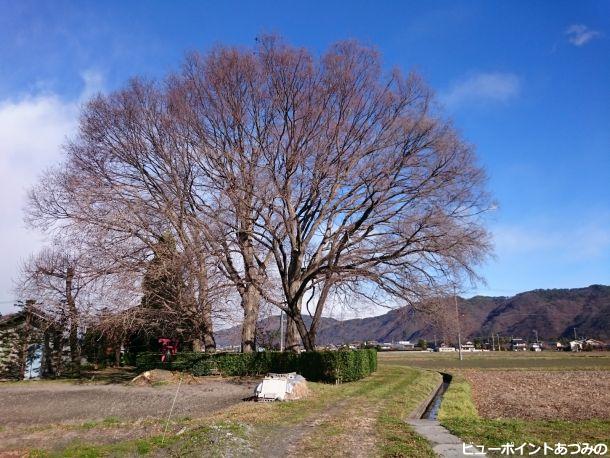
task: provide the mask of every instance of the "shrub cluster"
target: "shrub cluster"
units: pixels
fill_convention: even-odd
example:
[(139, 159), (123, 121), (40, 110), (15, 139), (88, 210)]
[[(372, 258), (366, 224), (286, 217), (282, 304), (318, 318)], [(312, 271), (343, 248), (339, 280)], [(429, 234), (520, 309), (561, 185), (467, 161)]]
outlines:
[(289, 372), (297, 372), (310, 381), (337, 382), (347, 382), (357, 380), (367, 376), (377, 370), (377, 352), (373, 349), (344, 351), (325, 351), (305, 352), (298, 354), (285, 352), (221, 353), (212, 354), (196, 352), (178, 352), (169, 363), (161, 362), (159, 353), (147, 352), (138, 354), (136, 360), (136, 366), (139, 371), (143, 371), (158, 368), (187, 372), (197, 376), (216, 374), (228, 376), (237, 376), (256, 375), (272, 372), (280, 373)]

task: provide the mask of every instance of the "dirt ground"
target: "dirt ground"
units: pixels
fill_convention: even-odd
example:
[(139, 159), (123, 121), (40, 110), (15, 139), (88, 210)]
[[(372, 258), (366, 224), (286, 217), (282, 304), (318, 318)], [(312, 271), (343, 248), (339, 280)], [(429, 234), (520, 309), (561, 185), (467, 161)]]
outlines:
[[(28, 425), (99, 420), (111, 417), (123, 419), (134, 419), (150, 417), (165, 417), (169, 412), (178, 386), (173, 384), (151, 387), (116, 385), (72, 385), (67, 383), (33, 382), (29, 384), (0, 386), (0, 426)], [(242, 398), (252, 395), (255, 384), (251, 382), (233, 383), (220, 380), (207, 380), (198, 385), (181, 385), (176, 400), (172, 416), (180, 417), (201, 417), (207, 413), (241, 401)]]
[[(251, 379), (239, 380), (208, 377), (195, 384), (181, 384), (177, 395), (178, 384), (173, 383), (156, 386), (137, 386), (126, 384), (77, 384), (66, 382), (41, 381), (0, 384), (0, 452), (13, 449), (17, 446), (26, 447), (62, 445), (74, 439), (90, 440), (88, 434), (100, 436), (98, 432), (88, 430), (87, 425), (100, 421), (108, 427), (107, 435), (113, 440), (135, 436), (158, 429), (160, 424), (164, 424), (176, 395), (171, 419), (198, 418), (240, 402), (251, 395), (257, 382)], [(131, 421), (130, 428), (119, 427), (114, 424)], [(161, 421), (146, 421), (157, 418)]]
[(486, 418), (514, 418), (551, 420), (556, 419), (573, 420), (596, 419), (610, 419), (610, 371), (489, 371), (467, 370), (462, 372), (472, 385), (473, 396), (480, 415)]

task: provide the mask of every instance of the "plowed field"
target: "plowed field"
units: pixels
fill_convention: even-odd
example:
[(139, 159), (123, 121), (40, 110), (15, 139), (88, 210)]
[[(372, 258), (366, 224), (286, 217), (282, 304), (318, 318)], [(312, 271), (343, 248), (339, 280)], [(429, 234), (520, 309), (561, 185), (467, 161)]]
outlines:
[(486, 418), (502, 418), (583, 420), (588, 419), (610, 419), (610, 371), (491, 371), (467, 370), (462, 372), (471, 384), (473, 395), (479, 414)]

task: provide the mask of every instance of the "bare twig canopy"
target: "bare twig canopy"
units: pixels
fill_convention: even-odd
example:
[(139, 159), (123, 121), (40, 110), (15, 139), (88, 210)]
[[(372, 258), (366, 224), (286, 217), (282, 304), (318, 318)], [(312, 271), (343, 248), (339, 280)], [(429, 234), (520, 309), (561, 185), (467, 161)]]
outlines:
[[(306, 349), (313, 349), (318, 325), (327, 301), (339, 292), (396, 304), (440, 295), (462, 279), (477, 280), (476, 267), (491, 249), (482, 216), (491, 206), (482, 169), (477, 165), (474, 151), (434, 107), (432, 94), (418, 75), (403, 76), (399, 71), (384, 72), (378, 51), (351, 41), (336, 43), (319, 59), (303, 48), (291, 47), (276, 37), (261, 37), (254, 49), (219, 47), (204, 55), (190, 54), (181, 70), (161, 84), (134, 80), (124, 90), (92, 100), (83, 111), (78, 138), (68, 145), (65, 165), (50, 174), (31, 195), (29, 217), (37, 225), (64, 225), (74, 232), (85, 233), (90, 243), (111, 247), (118, 264), (135, 271), (164, 232), (172, 233), (194, 286), (194, 298), (208, 318), (219, 304), (212, 293), (224, 284), (238, 295), (244, 314), (242, 346), (245, 351), (254, 350), (255, 327), (261, 301), (272, 303), (284, 310), (296, 328)], [(302, 317), (304, 299), (313, 318), (307, 328)], [(203, 320), (211, 340), (211, 319)]]

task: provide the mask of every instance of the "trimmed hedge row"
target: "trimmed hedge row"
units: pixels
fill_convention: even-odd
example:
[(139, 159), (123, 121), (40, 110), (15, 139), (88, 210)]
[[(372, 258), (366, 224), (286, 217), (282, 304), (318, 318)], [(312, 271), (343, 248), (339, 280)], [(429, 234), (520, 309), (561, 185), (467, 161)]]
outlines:
[(367, 376), (377, 370), (377, 351), (373, 349), (362, 350), (305, 352), (298, 354), (286, 352), (226, 353), (209, 354), (198, 352), (180, 352), (175, 355), (170, 363), (162, 363), (158, 353), (148, 352), (138, 354), (136, 358), (136, 366), (139, 371), (151, 370), (156, 368), (188, 372), (198, 376), (202, 376), (217, 373), (227, 376), (239, 376), (264, 374), (270, 372), (282, 373), (287, 372), (297, 372), (310, 381), (337, 382), (347, 382), (357, 380)]

